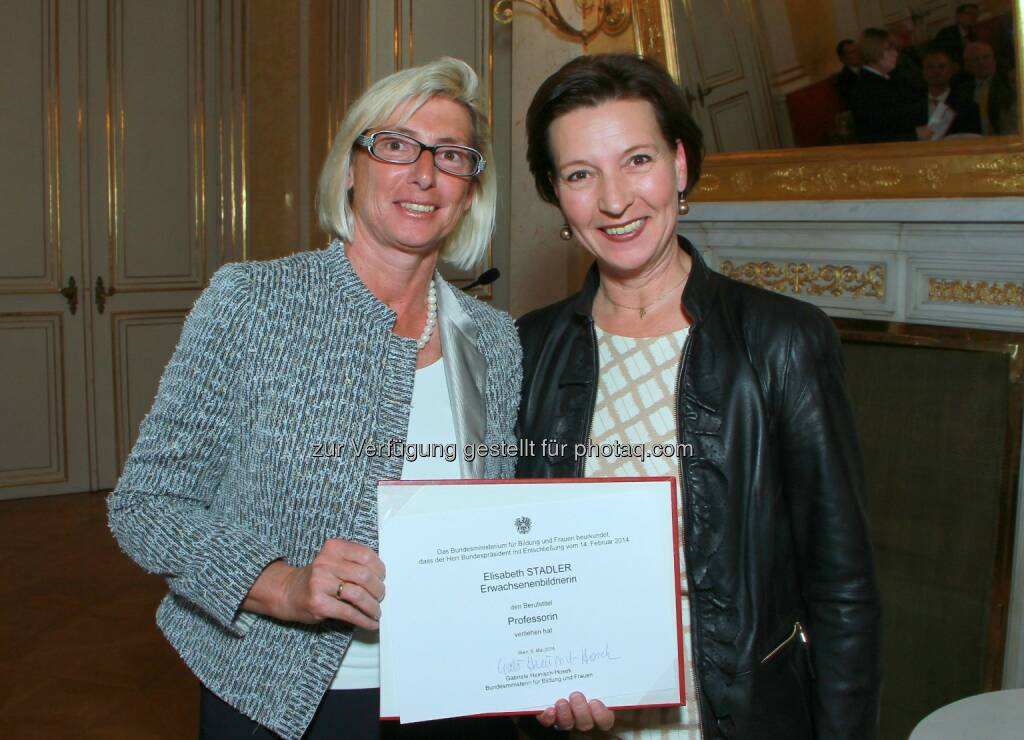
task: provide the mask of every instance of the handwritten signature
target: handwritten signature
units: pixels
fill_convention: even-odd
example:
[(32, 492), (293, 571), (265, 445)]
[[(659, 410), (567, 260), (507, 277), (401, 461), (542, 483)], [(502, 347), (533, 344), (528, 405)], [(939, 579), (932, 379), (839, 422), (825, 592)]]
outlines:
[(566, 669), (606, 662), (620, 660), (620, 656), (614, 655), (609, 645), (606, 642), (602, 648), (591, 648), (585, 647), (562, 652), (535, 656), (531, 655), (513, 658), (503, 657), (498, 660), (498, 672), (505, 676), (538, 671)]

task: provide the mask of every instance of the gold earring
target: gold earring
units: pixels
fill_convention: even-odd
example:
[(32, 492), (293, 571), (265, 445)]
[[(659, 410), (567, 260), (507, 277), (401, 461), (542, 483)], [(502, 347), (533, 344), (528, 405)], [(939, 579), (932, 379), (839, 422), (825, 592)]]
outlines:
[(678, 213), (680, 216), (684, 216), (688, 214), (690, 209), (684, 193), (680, 192), (679, 194), (678, 207)]
[(559, 232), (560, 238), (567, 241), (572, 239), (572, 231), (569, 225), (567, 223), (562, 226)]

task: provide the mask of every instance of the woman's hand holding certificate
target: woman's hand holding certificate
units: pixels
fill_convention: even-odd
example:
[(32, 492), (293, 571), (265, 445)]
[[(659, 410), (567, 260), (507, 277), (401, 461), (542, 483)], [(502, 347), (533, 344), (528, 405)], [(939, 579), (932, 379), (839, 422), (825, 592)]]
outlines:
[(538, 721), (545, 727), (553, 727), (564, 730), (576, 729), (585, 732), (595, 728), (605, 731), (609, 730), (614, 723), (614, 712), (608, 709), (604, 703), (599, 700), (593, 699), (588, 702), (583, 694), (574, 691), (567, 699), (560, 699), (555, 705), (544, 710), (538, 717)]
[[(381, 714), (410, 722), (464, 715), (538, 713), (543, 724), (564, 727), (611, 724), (613, 707), (674, 706), (684, 702), (680, 677), (680, 616), (674, 483), (672, 479), (618, 479), (614, 480), (415, 483), (381, 483), (378, 495), (381, 558), (388, 564), (388, 590), (381, 623)], [(609, 594), (629, 582), (635, 607), (624, 612)], [(603, 701), (586, 702), (585, 695), (601, 697)], [(569, 696), (552, 707), (552, 697)]]

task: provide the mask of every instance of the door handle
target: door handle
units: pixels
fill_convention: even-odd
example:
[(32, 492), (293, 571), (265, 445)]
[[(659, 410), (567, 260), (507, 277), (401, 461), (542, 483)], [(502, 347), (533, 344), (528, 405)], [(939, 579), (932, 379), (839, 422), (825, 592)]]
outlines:
[(97, 309), (99, 314), (103, 314), (104, 312), (107, 298), (115, 294), (115, 289), (112, 285), (109, 289), (105, 289), (104, 283), (102, 277), (97, 277), (94, 290), (94, 296)]
[(76, 313), (78, 304), (78, 287), (74, 276), (70, 276), (66, 287), (62, 288), (59, 292), (67, 301), (70, 312), (73, 316)]
[(703, 87), (699, 82), (696, 87), (697, 87), (697, 95), (699, 102), (702, 107), (704, 106), (705, 97), (709, 95), (712, 92), (713, 88), (709, 87)]

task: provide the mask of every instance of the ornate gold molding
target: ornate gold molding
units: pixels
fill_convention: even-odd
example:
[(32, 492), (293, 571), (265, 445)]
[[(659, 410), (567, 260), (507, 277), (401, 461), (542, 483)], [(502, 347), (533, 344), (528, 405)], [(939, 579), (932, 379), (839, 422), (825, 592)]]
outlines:
[[(994, 139), (915, 145), (931, 151), (920, 156), (906, 156), (907, 152), (887, 149), (893, 145), (837, 147), (832, 158), (826, 160), (823, 149), (803, 150), (816, 158), (794, 154), (792, 150), (736, 155), (716, 155), (709, 157), (695, 193), (696, 201), (831, 199), (838, 198), (878, 198), (999, 196), (1024, 195), (1024, 144), (1006, 136)], [(936, 156), (935, 145), (950, 147), (946, 156)], [(1000, 141), (1007, 145), (1008, 151), (995, 151)]]
[(938, 278), (928, 278), (928, 299), (933, 302), (979, 304), (988, 305), (1024, 307), (1024, 282), (1005, 281), (1000, 284), (996, 281), (946, 280)]
[[(1024, 196), (1024, 133), (1014, 135), (964, 140), (799, 148), (712, 154), (704, 162), (703, 175), (691, 198), (697, 202), (785, 200)], [(653, 49), (652, 57), (672, 56), (679, 44), (670, 3), (663, 0), (634, 0), (634, 14), (637, 18), (636, 49), (647, 54), (645, 44)], [(1015, 21), (1017, 58), (1024, 56), (1024, 0), (1009, 0)], [(1024, 98), (1024, 76), (1018, 79), (1018, 99)], [(681, 69), (676, 79), (685, 85), (688, 71)], [(1019, 121), (1024, 132), (1024, 118)]]
[(575, 7), (581, 12), (584, 18), (591, 15), (596, 16), (593, 25), (589, 28), (575, 28), (569, 23), (560, 10), (556, 0), (497, 0), (492, 7), (492, 16), (495, 21), (505, 24), (511, 23), (514, 15), (513, 4), (519, 2), (529, 6), (541, 14), (556, 30), (565, 35), (579, 40), (585, 44), (598, 34), (603, 33), (610, 36), (621, 34), (631, 23), (630, 0), (574, 0)]
[(995, 157), (974, 163), (971, 169), (972, 173), (995, 187), (1010, 191), (1024, 191), (1024, 153), (1011, 155)]
[(850, 296), (861, 298), (883, 299), (885, 295), (885, 284), (886, 268), (884, 264), (873, 264), (864, 269), (849, 265), (815, 265), (795, 262), (777, 263), (769, 261), (751, 261), (738, 265), (731, 260), (722, 260), (719, 271), (729, 277), (760, 287), (776, 291), (798, 295), (804, 294), (813, 296), (828, 295), (835, 297)]
[[(830, 165), (820, 166), (802, 165), (779, 168), (768, 173), (767, 177), (776, 183), (779, 188), (789, 193), (804, 193), (823, 190), (832, 193), (845, 188), (859, 193), (871, 191), (881, 187), (890, 187), (900, 182), (902, 176), (897, 169), (891, 166), (854, 163), (847, 165)], [(733, 174), (732, 180), (736, 181), (740, 175), (745, 175), (746, 188), (736, 188), (742, 192), (748, 191), (753, 187), (754, 179), (752, 173), (738, 172)]]
[(681, 82), (677, 53), (674, 43), (670, 43), (674, 38), (671, 0), (633, 0), (633, 22), (634, 42), (637, 52), (642, 56), (655, 59), (662, 63), (676, 81)]

